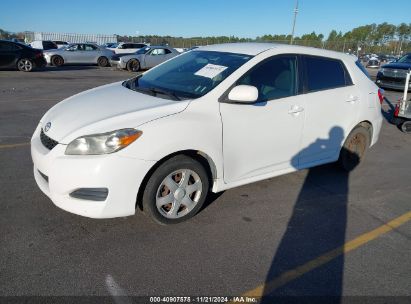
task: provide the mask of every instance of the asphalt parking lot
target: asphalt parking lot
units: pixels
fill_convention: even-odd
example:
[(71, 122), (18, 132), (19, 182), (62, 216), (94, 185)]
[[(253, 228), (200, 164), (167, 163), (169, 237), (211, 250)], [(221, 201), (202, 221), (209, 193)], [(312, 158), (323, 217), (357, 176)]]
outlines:
[[(276, 296), (368, 296), (376, 301), (382, 297), (388, 301), (397, 300), (409, 301), (411, 270), (411, 135), (403, 133), (385, 120), (379, 143), (371, 149), (363, 165), (349, 175), (330, 165), (294, 173), (234, 189), (212, 196), (205, 209), (190, 221), (175, 226), (160, 226), (153, 223), (139, 211), (132, 217), (103, 220), (93, 220), (68, 213), (54, 206), (35, 184), (28, 142), (41, 116), (52, 106), (63, 99), (87, 89), (128, 78), (134, 74), (109, 68), (85, 67), (68, 67), (60, 69), (49, 68), (31, 73), (12, 71), (0, 71), (0, 232), (0, 296), (33, 295), (83, 296), (87, 295), (112, 296), (157, 296), (162, 295), (185, 296), (237, 296), (246, 294), (257, 296), (263, 293)], [(400, 98), (401, 92), (386, 91), (386, 101), (383, 106), (384, 115), (388, 117), (394, 103)]]

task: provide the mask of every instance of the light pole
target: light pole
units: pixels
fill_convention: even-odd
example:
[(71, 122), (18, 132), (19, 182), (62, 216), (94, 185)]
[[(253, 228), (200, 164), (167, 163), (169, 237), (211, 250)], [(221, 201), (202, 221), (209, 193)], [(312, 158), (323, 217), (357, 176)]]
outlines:
[(291, 40), (290, 44), (293, 44), (294, 40), (295, 27), (296, 23), (297, 16), (298, 12), (298, 2), (300, 1), (296, 0), (296, 5), (294, 11), (294, 17), (292, 31), (291, 36)]

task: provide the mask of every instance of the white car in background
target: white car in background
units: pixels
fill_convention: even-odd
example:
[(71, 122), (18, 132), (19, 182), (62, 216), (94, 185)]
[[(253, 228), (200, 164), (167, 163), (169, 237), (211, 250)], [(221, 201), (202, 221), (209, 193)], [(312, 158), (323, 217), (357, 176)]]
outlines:
[(177, 223), (188, 219), (200, 210), (209, 191), (217, 192), (306, 168), (337, 161), (346, 170), (352, 170), (364, 157), (369, 147), (377, 143), (382, 123), (379, 88), (363, 72), (363, 68), (353, 56), (325, 50), (280, 44), (240, 43), (206, 46), (180, 55), (132, 79), (103, 86), (70, 97), (51, 108), (42, 118), (31, 139), (31, 152), (34, 165), (34, 176), (39, 187), (57, 206), (70, 212), (93, 218), (107, 218), (133, 215), (138, 204), (153, 220), (163, 224)]
[(120, 42), (122, 43), (118, 43), (115, 47), (108, 47), (108, 48), (117, 54), (132, 53), (133, 53), (149, 45), (145, 44), (146, 43), (138, 43)]
[(126, 69), (129, 71), (136, 72), (142, 69), (148, 69), (156, 66), (174, 57), (179, 55), (180, 53), (174, 49), (169, 47), (159, 46), (148, 46), (141, 49), (133, 54), (117, 54), (112, 56), (110, 62), (111, 66), (116, 67), (122, 69)]
[(32, 42), (29, 45), (33, 48), (44, 50), (49, 50), (58, 49), (58, 45), (55, 42), (47, 40), (36, 40)]
[(109, 65), (109, 60), (114, 53), (111, 51), (103, 47), (99, 47), (98, 45), (90, 43), (73, 43), (65, 47), (53, 50), (44, 51), (44, 56), (48, 64), (56, 66), (61, 66), (65, 64), (96, 64), (102, 67), (105, 67)]

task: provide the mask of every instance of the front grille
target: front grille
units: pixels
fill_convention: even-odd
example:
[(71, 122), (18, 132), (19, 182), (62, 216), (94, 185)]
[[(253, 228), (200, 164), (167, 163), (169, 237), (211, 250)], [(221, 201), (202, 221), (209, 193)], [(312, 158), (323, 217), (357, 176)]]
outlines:
[(392, 69), (384, 68), (383, 73), (384, 76), (395, 78), (406, 78), (407, 70), (397, 69)]
[(49, 137), (44, 133), (43, 129), (42, 129), (40, 134), (40, 138), (42, 143), (47, 149), (52, 150), (58, 143), (58, 142), (54, 140)]

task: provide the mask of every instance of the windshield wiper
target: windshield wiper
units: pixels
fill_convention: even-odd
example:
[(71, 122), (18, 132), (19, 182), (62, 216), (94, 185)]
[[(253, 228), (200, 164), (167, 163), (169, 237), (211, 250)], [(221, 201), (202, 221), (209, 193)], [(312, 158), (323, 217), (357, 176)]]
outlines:
[(181, 99), (181, 98), (177, 96), (174, 92), (164, 90), (156, 88), (149, 88), (148, 91), (149, 91), (156, 95), (159, 94), (167, 95), (167, 96), (171, 97), (175, 100), (180, 101)]

